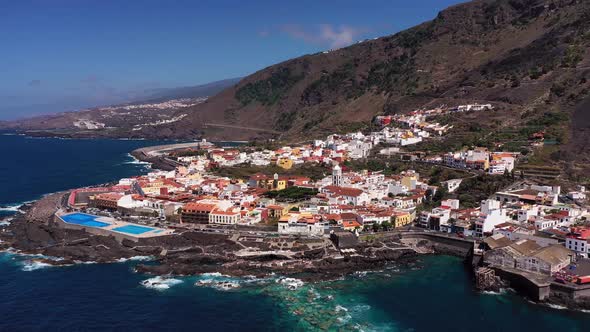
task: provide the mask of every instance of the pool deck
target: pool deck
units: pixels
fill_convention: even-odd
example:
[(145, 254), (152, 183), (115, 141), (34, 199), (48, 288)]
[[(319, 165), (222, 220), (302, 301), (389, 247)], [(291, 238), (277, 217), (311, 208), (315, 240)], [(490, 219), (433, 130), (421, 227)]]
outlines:
[[(89, 233), (97, 235), (108, 236), (113, 236), (119, 241), (126, 239), (136, 242), (143, 238), (150, 238), (171, 235), (174, 231), (174, 230), (136, 224), (119, 220), (113, 218), (100, 216), (96, 216), (95, 220), (110, 224), (107, 226), (99, 227), (87, 226), (73, 223), (69, 223), (63, 220), (61, 217), (67, 215), (75, 213), (61, 214), (56, 213), (54, 219), (62, 228), (71, 229), (84, 230)], [(153, 228), (152, 230), (139, 234), (135, 234), (118, 231), (114, 229), (125, 226), (136, 226)]]

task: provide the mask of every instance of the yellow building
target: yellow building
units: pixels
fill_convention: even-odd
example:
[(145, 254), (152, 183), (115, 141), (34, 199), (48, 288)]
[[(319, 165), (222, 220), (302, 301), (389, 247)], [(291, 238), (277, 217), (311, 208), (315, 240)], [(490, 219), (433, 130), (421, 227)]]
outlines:
[(265, 188), (269, 190), (282, 190), (287, 188), (287, 180), (285, 179), (276, 179), (272, 180), (268, 180), (262, 183), (260, 187)]
[(202, 177), (201, 173), (197, 172), (193, 173), (192, 173), (185, 176), (185, 178), (193, 180), (200, 180)]
[(392, 217), (392, 225), (396, 228), (402, 227), (407, 225), (411, 223), (414, 219), (415, 214), (412, 214), (408, 212), (398, 211), (396, 211)]
[(268, 213), (268, 217), (270, 218), (274, 218), (279, 219), (284, 216), (288, 218), (288, 211), (289, 211), (287, 206), (275, 205), (269, 205), (268, 207), (267, 205)]
[(263, 188), (269, 190), (282, 190), (287, 188), (288, 182), (288, 177), (281, 177), (280, 178), (278, 174), (274, 174), (272, 178), (264, 174), (259, 173), (251, 176), (248, 182), (249, 187), (254, 187)]
[(278, 166), (284, 169), (291, 169), (293, 166), (293, 160), (289, 158), (285, 157), (284, 157), (277, 159), (277, 166)]
[(404, 176), (401, 180), (401, 184), (411, 190), (415, 189), (416, 188), (416, 184), (418, 180), (418, 175), (414, 174), (412, 175), (408, 175)]

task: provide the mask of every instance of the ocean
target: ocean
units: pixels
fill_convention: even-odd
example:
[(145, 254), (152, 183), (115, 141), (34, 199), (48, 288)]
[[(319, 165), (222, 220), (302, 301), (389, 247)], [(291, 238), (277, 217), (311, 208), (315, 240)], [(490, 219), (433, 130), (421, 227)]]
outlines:
[[(340, 280), (312, 283), (272, 276), (264, 279), (244, 278), (237, 279), (214, 274), (191, 277), (161, 278), (134, 272), (133, 267), (146, 257), (110, 264), (84, 264), (61, 267), (53, 267), (31, 261), (31, 257), (5, 252), (0, 255), (0, 331), (252, 331), (496, 331), (586, 331), (590, 325), (590, 313), (580, 312), (534, 304), (508, 290), (498, 294), (477, 292), (472, 288), (471, 276), (459, 258), (445, 256), (428, 256), (411, 265), (392, 265), (383, 270), (358, 273)], [(149, 171), (144, 164), (138, 163), (127, 154), (135, 148), (162, 143), (150, 141), (41, 139), (3, 134), (0, 138), (0, 146), (3, 156), (0, 166), (0, 212), (5, 215), (12, 214), (22, 202), (38, 199), (44, 194), (75, 187), (102, 183)], [(222, 281), (233, 287), (219, 288)]]

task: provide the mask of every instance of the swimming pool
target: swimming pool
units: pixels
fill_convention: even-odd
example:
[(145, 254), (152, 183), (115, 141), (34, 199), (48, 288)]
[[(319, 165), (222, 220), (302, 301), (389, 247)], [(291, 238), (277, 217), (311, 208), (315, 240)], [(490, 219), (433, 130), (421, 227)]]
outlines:
[(127, 225), (125, 226), (118, 227), (111, 229), (114, 231), (131, 234), (137, 235), (145, 233), (154, 230), (154, 228), (142, 226), (134, 225)]
[(91, 215), (82, 213), (74, 213), (70, 214), (61, 216), (61, 219), (67, 223), (91, 227), (99, 227), (97, 228), (105, 227), (111, 225), (111, 224), (105, 222), (97, 221), (98, 216)]

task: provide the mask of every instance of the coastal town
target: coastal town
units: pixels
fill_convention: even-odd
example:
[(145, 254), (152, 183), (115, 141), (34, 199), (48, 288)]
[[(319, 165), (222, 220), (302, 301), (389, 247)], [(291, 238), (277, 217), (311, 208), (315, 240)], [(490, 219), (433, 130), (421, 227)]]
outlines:
[(276, 2), (108, 1), (94, 2), (13, 1), (2, 7), (5, 53), (0, 110), (0, 188), (0, 309), (0, 331), (110, 330), (235, 331), (586, 331), (590, 320), (590, 0), (485, 0), (413, 1)]
[[(475, 271), (477, 288), (496, 289), (509, 280), (526, 279), (535, 290), (530, 296), (537, 300), (558, 299), (574, 303), (590, 291), (590, 227), (586, 188), (578, 184), (562, 192), (561, 186), (545, 184), (543, 180), (514, 172), (522, 154), (509, 151), (491, 151), (482, 147), (472, 147), (439, 155), (414, 154), (410, 159), (403, 147), (443, 136), (451, 127), (427, 121), (426, 116), (448, 112), (486, 112), (494, 107), (475, 104), (444, 110), (416, 111), (409, 115), (375, 118), (381, 130), (328, 135), (324, 140), (314, 140), (304, 144), (269, 147), (235, 144), (223, 147), (205, 140), (136, 150), (133, 155), (142, 160), (157, 160), (166, 169), (153, 170), (144, 175), (120, 179), (111, 184), (70, 190), (63, 198), (49, 223), (61, 229), (109, 237), (126, 246), (138, 247), (145, 243), (166, 242), (187, 232), (220, 236), (238, 246), (230, 251), (232, 256), (247, 260), (258, 257), (279, 257), (284, 270), (310, 269), (307, 255), (319, 255), (331, 259), (360, 256), (366, 260), (376, 256), (376, 246), (397, 253), (450, 253), (468, 258)], [(505, 184), (479, 201), (464, 193), (474, 181)], [(377, 170), (364, 168), (375, 158), (385, 158), (388, 162), (409, 165), (396, 170), (384, 166)], [(147, 273), (177, 272), (178, 265), (142, 266)], [(165, 261), (174, 255), (163, 247), (154, 253)], [(253, 269), (251, 261), (239, 263), (240, 269)], [(189, 274), (201, 270), (193, 265), (182, 270)], [(444, 179), (438, 178), (442, 168), (450, 172)], [(190, 245), (182, 249), (174, 246), (172, 252), (192, 250)], [(233, 175), (223, 174), (227, 170), (239, 170)], [(347, 271), (354, 271), (359, 266), (349, 266)], [(265, 266), (272, 271), (280, 265)]]

